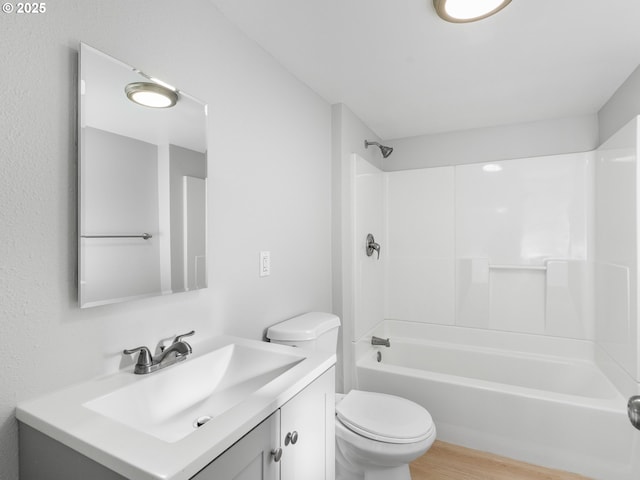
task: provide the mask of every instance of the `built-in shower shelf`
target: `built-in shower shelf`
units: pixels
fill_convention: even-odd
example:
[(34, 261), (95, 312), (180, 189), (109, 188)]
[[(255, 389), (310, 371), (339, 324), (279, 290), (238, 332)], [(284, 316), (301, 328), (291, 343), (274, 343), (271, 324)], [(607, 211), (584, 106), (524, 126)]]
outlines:
[(498, 264), (492, 264), (487, 267), (491, 270), (523, 270), (544, 271), (548, 270), (546, 265), (520, 265)]

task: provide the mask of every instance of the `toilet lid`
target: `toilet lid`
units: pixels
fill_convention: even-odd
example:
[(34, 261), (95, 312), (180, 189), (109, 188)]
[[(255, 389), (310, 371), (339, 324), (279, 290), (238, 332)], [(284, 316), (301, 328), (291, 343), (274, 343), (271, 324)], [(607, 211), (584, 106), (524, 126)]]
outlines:
[(354, 432), (371, 439), (391, 443), (412, 443), (424, 440), (432, 434), (434, 428), (432, 419), (428, 411), (421, 406), (407, 399), (391, 395), (356, 390), (352, 390), (336, 406), (336, 413), (339, 421), (346, 427)]

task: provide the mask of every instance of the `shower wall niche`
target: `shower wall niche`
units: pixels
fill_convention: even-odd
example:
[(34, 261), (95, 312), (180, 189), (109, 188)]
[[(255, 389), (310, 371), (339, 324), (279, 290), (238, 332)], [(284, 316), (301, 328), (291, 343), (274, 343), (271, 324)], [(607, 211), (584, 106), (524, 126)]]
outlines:
[[(592, 252), (593, 238), (593, 168), (595, 152), (581, 153), (456, 166), (382, 173), (357, 156), (352, 159), (356, 162), (355, 209), (357, 244), (371, 221), (378, 224), (382, 252), (380, 261), (356, 251), (357, 275), (355, 307), (355, 341), (382, 318), (472, 328), (584, 339), (594, 339), (594, 326), (592, 298), (593, 270)], [(381, 312), (371, 312), (372, 290), (357, 288), (377, 281), (383, 284), (376, 289), (383, 297)], [(377, 219), (369, 205), (371, 198), (380, 198), (381, 210)], [(381, 271), (376, 280), (366, 276), (374, 267)], [(370, 185), (379, 185), (379, 192), (372, 194)], [(369, 190), (360, 189), (365, 181)]]

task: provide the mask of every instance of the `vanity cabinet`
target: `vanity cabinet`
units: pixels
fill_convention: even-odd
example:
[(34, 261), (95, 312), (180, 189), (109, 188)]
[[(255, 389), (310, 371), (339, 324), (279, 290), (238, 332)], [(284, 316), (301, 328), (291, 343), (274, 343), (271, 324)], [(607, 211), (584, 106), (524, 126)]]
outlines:
[(272, 451), (278, 443), (280, 422), (280, 411), (278, 410), (251, 431), (204, 469), (192, 478), (192, 480), (218, 480), (222, 479), (235, 480), (280, 480), (280, 474), (279, 464), (274, 461)]
[(280, 444), (283, 452), (281, 462), (281, 480), (333, 480), (335, 476), (335, 385), (334, 372), (335, 368), (332, 368), (295, 396), (280, 409)]
[(300, 392), (191, 479), (194, 480), (334, 480), (335, 476), (334, 462), (335, 458), (335, 366), (326, 372)]

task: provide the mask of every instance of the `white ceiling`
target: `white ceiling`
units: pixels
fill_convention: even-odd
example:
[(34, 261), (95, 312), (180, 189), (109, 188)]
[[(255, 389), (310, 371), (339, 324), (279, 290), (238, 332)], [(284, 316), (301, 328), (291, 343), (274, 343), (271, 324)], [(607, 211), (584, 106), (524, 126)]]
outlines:
[(212, 0), (222, 13), (273, 56), (285, 67), (330, 103), (344, 103), (384, 140), (424, 134), (576, 116), (596, 113), (640, 62), (640, 0), (515, 0), (496, 16), (476, 23), (452, 24), (438, 19), (429, 0)]

